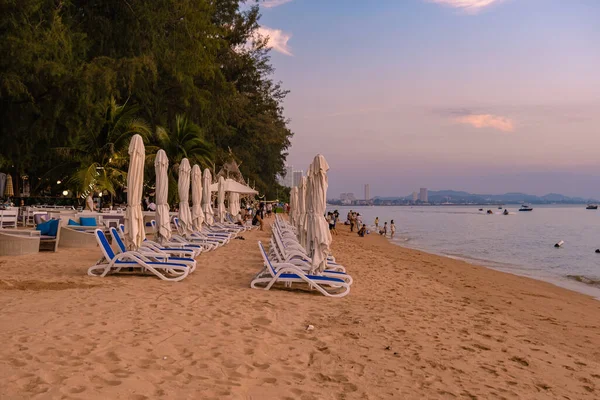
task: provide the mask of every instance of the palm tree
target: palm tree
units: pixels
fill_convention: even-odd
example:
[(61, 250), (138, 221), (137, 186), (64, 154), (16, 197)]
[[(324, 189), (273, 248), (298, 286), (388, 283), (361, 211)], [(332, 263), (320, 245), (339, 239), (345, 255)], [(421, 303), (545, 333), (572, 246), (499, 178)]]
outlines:
[[(157, 127), (153, 142), (156, 143), (157, 147), (163, 149), (167, 154), (171, 168), (169, 170), (169, 200), (171, 203), (175, 201), (177, 196), (177, 182), (175, 178), (177, 175), (180, 162), (184, 157), (189, 160), (191, 165), (197, 164), (204, 168), (212, 165), (212, 161), (213, 149), (211, 144), (205, 140), (201, 128), (183, 115), (177, 115), (171, 130), (169, 131), (161, 127)], [(153, 165), (154, 155), (149, 155), (147, 164)]]
[(61, 167), (74, 169), (69, 181), (79, 193), (84, 194), (94, 191), (107, 191), (113, 196), (116, 192), (117, 188), (125, 186), (127, 174), (125, 168), (128, 162), (128, 147), (131, 137), (136, 134), (140, 134), (147, 142), (151, 135), (151, 129), (145, 121), (136, 117), (138, 107), (117, 104), (115, 99), (111, 98), (107, 107), (102, 127), (99, 131), (89, 131), (77, 138), (73, 146), (57, 149), (69, 159)]

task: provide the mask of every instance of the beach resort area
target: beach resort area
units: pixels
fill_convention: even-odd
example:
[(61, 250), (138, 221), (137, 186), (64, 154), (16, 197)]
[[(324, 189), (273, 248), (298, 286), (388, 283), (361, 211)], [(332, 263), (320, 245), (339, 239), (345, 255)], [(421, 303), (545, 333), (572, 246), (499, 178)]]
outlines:
[(407, 0), (387, 2), (284, 0), (204, 0), (186, 1), (94, 0), (21, 0), (0, 4), (0, 335), (0, 400), (173, 400), (527, 399), (600, 399), (600, 295), (597, 163), (599, 112), (598, 4), (594, 1), (528, 0)]

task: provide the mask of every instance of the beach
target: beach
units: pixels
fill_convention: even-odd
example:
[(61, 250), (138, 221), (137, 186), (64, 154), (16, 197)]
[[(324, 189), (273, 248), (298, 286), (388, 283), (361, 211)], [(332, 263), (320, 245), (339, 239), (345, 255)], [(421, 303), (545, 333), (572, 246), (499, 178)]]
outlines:
[(100, 256), (99, 249), (61, 249), (56, 253), (0, 258), (0, 398), (7, 399), (390, 399), (452, 398), (479, 399), (594, 399), (600, 397), (600, 302), (590, 297), (542, 282), (395, 245), (374, 233), (362, 239), (341, 226), (331, 251), (354, 279), (350, 294), (338, 300), (299, 290), (274, 289), (267, 291), (250, 289), (250, 281), (263, 265), (256, 241), (268, 243), (270, 231), (243, 233), (245, 240), (233, 240), (226, 247), (199, 256), (197, 270), (182, 282), (167, 283), (150, 276), (116, 276), (94, 279), (85, 272)]

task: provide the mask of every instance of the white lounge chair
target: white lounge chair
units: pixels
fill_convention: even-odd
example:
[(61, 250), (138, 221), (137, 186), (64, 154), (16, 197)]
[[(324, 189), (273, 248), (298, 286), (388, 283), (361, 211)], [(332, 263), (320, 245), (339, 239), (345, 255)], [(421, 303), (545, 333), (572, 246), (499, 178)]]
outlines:
[[(169, 252), (151, 247), (141, 247), (137, 252), (152, 260), (163, 262), (169, 262), (183, 264), (191, 268), (190, 273), (194, 271), (197, 265), (195, 260), (193, 259), (194, 253), (190, 250), (181, 249), (169, 250)], [(125, 253), (128, 251), (123, 241), (122, 240), (118, 231), (114, 226), (110, 230), (113, 240), (117, 247), (119, 253)], [(172, 253), (178, 254), (176, 256)]]
[(119, 254), (115, 254), (102, 230), (98, 229), (94, 232), (104, 257), (100, 259), (97, 264), (88, 269), (88, 275), (93, 276), (105, 277), (108, 273), (118, 273), (124, 270), (140, 270), (143, 272), (149, 272), (166, 281), (179, 281), (187, 277), (191, 269), (184, 264), (176, 263), (170, 263), (154, 261), (138, 252), (133, 251), (129, 251)]
[(350, 284), (341, 279), (324, 276), (307, 274), (299, 267), (289, 263), (274, 263), (270, 261), (266, 252), (261, 242), (259, 240), (258, 245), (263, 258), (265, 268), (255, 276), (251, 283), (251, 288), (268, 290), (276, 283), (283, 283), (288, 287), (295, 283), (306, 283), (311, 289), (315, 289), (324, 295), (330, 297), (344, 297), (350, 292)]

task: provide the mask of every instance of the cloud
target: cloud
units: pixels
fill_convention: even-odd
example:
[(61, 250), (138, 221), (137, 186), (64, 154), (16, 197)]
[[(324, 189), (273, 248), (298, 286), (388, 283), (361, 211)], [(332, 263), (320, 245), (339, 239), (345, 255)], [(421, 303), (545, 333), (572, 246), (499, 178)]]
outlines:
[(470, 14), (475, 14), (487, 7), (500, 2), (504, 0), (425, 0), (427, 1), (460, 9)]
[(453, 120), (457, 123), (470, 125), (476, 128), (490, 128), (498, 130), (505, 132), (514, 132), (514, 125), (512, 120), (508, 118), (500, 116), (489, 114), (471, 114), (457, 117)]
[(265, 0), (262, 2), (262, 6), (266, 8), (273, 8), (278, 6), (283, 5), (292, 1), (293, 0)]
[(258, 27), (258, 34), (262, 37), (268, 37), (267, 47), (271, 48), (276, 51), (289, 56), (293, 55), (289, 46), (288, 47), (288, 42), (292, 35), (284, 32), (278, 29), (274, 29), (264, 26)]

